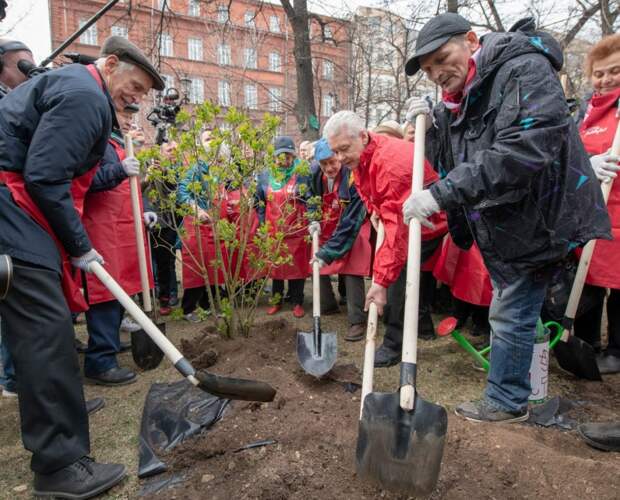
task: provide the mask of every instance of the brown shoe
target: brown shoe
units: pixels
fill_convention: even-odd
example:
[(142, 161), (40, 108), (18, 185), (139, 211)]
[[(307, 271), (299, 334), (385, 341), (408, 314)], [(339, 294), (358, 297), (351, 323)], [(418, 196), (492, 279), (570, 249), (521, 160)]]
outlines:
[(363, 340), (365, 335), (366, 329), (366, 323), (356, 324), (351, 326), (348, 332), (345, 336), (345, 341), (355, 342)]

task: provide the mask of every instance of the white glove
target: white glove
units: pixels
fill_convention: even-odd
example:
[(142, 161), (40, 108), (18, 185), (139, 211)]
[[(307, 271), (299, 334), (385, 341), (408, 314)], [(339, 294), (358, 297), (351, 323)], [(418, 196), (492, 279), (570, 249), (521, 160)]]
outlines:
[(314, 256), (310, 261), (310, 265), (312, 266), (315, 262), (318, 263), (319, 267), (319, 269), (321, 269), (326, 265), (325, 261), (324, 261), (318, 257)]
[(154, 227), (158, 221), (158, 217), (156, 213), (152, 211), (147, 211), (143, 213), (143, 217), (144, 223), (149, 229)]
[(320, 223), (317, 221), (313, 221), (309, 224), (308, 229), (308, 231), (311, 236), (313, 236), (315, 232), (316, 232), (319, 236), (321, 232), (320, 227)]
[(406, 115), (406, 121), (410, 123), (415, 126), (416, 117), (421, 114), (427, 114), (426, 126), (427, 130), (431, 127), (432, 123), (431, 117), (430, 117), (432, 109), (432, 103), (429, 98), (423, 97), (425, 98), (415, 98), (411, 99)]
[(129, 177), (134, 176), (138, 176), (140, 172), (140, 163), (135, 157), (131, 156), (124, 159), (121, 163), (122, 167), (125, 172)]
[(602, 154), (593, 156), (590, 159), (591, 165), (594, 172), (599, 181), (604, 182), (610, 182), (618, 176), (616, 172), (620, 171), (620, 167), (618, 164), (620, 157), (612, 155), (608, 152)]
[(403, 205), (403, 216), (407, 225), (412, 218), (418, 219), (423, 226), (433, 229), (434, 225), (426, 219), (441, 210), (437, 202), (429, 190), (425, 190), (416, 193), (412, 193)]
[(91, 272), (89, 266), (90, 263), (95, 261), (104, 266), (104, 260), (102, 256), (93, 248), (86, 253), (81, 256), (77, 257), (71, 257), (71, 262), (74, 267), (78, 268), (87, 272)]

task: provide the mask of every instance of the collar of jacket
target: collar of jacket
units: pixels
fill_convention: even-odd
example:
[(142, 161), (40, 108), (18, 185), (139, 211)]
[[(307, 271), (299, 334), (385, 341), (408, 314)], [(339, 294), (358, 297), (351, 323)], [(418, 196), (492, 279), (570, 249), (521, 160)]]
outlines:
[[(112, 128), (120, 128), (120, 126), (116, 114), (114, 103), (108, 90), (106, 82), (96, 65), (93, 64), (94, 69), (98, 74), (101, 81), (101, 88), (110, 106), (112, 113), (112, 117), (113, 123)], [(80, 66), (84, 67), (83, 65)]]
[(373, 156), (378, 144), (377, 135), (371, 132), (368, 132), (368, 142), (366, 146), (360, 156), (358, 168), (366, 169), (370, 165)]

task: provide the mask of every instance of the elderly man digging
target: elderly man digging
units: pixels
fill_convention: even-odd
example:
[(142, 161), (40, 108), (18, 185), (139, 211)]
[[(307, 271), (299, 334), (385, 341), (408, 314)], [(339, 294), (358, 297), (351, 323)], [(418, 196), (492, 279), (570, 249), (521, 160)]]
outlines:
[[(467, 250), (476, 241), (491, 276), (494, 290), (489, 319), (493, 334), (490, 372), (482, 400), (460, 404), (455, 413), (471, 421), (514, 422), (528, 419), (527, 399), (531, 389), (528, 374), (532, 355), (535, 330), (552, 268), (574, 248), (594, 238), (609, 238), (610, 225), (599, 188), (571, 117), (556, 73), (562, 66), (561, 48), (550, 35), (536, 31), (531, 18), (521, 21), (507, 33), (490, 33), (478, 39), (467, 20), (456, 14), (442, 14), (429, 21), (420, 32), (413, 57), (407, 62), (406, 73), (414, 76), (421, 68), (431, 80), (442, 88), (442, 101), (433, 111), (428, 130), (429, 151), (435, 152), (429, 159), (440, 171), (442, 179), (428, 189), (410, 196), (402, 208), (405, 219), (416, 218), (425, 224), (428, 217), (442, 210), (447, 210), (450, 232), (456, 244)], [(416, 100), (410, 107), (408, 119), (431, 111), (425, 100)]]
[[(373, 265), (373, 283), (366, 295), (366, 310), (371, 301), (375, 303), (381, 315), (385, 305), (388, 319), (383, 345), (376, 351), (375, 366), (389, 366), (399, 362), (402, 345), (402, 328), (406, 275), (405, 263), (407, 259), (408, 229), (403, 220), (402, 205), (410, 194), (414, 148), (412, 143), (399, 139), (369, 132), (365, 129), (363, 120), (352, 111), (341, 111), (332, 116), (324, 126), (324, 136), (339, 162), (353, 172), (354, 183), (368, 211), (377, 214), (385, 227), (385, 240), (375, 255)], [(422, 228), (422, 259), (423, 263), (433, 255), (446, 231), (445, 214), (434, 214), (431, 219), (434, 224), (433, 228)], [(439, 178), (428, 162), (424, 163), (424, 186), (428, 187)]]

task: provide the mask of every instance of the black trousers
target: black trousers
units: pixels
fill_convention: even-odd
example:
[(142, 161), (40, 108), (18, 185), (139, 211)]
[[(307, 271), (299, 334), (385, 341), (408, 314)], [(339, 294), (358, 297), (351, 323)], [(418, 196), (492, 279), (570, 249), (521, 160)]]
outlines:
[(39, 473), (51, 473), (72, 463), (90, 452), (88, 422), (77, 354), (74, 347), (74, 332), (72, 318), (62, 291), (60, 276), (55, 272), (13, 259), (14, 273), (12, 288), (6, 298), (0, 302), (0, 314), (5, 321), (6, 329), (3, 334), (15, 366), (20, 411), (22, 440), (26, 449), (32, 452), (31, 469)]
[[(574, 323), (575, 335), (597, 348), (601, 347), (601, 336), (602, 318), (604, 311), (605, 293), (595, 293), (600, 291), (600, 287), (585, 284), (584, 293), (589, 293), (589, 297), (596, 297), (592, 301), (592, 307), (586, 312), (577, 317)], [(620, 290), (614, 289), (610, 289), (610, 294), (607, 300), (608, 342), (606, 352), (620, 357)], [(597, 290), (587, 290), (587, 288), (592, 289), (599, 289)]]
[[(305, 279), (295, 279), (291, 280), (288, 280), (288, 292), (291, 298), (291, 303), (294, 305), (303, 305), (304, 299), (304, 291)], [(284, 280), (275, 280), (274, 278), (272, 286), (272, 295), (280, 294), (280, 299), (279, 304), (282, 303), (284, 296)]]
[(153, 232), (153, 236), (151, 240), (153, 256), (156, 264), (157, 283), (159, 288), (159, 301), (162, 306), (167, 306), (170, 298), (171, 290), (171, 277), (173, 268), (175, 264), (174, 248), (176, 242), (177, 234), (175, 230), (169, 227), (163, 226)]
[[(210, 309), (210, 301), (208, 292), (205, 286), (186, 289), (183, 290), (182, 305), (183, 314), (188, 314), (194, 312), (199, 305), (202, 309), (206, 310)], [(216, 291), (216, 286), (211, 284), (211, 291), (213, 296), (215, 297)]]

